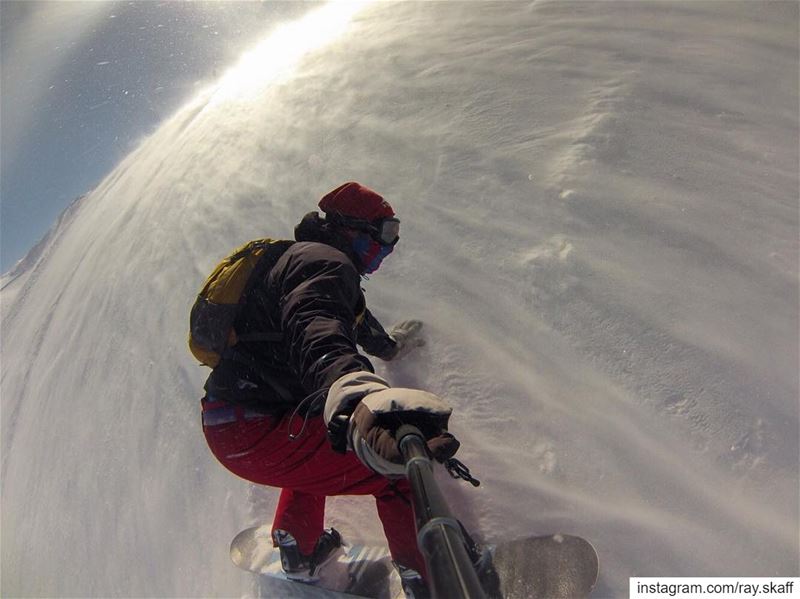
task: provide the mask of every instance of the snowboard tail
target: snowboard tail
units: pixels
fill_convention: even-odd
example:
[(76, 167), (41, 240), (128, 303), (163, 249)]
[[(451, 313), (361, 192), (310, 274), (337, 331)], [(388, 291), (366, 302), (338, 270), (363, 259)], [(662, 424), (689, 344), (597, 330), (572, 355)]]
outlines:
[[(492, 588), (486, 589), (492, 599), (577, 599), (588, 597), (595, 586), (599, 571), (599, 560), (594, 547), (586, 540), (577, 536), (557, 534), (524, 538), (498, 544), (492, 551), (492, 562), (488, 573)], [(482, 581), (486, 587), (487, 576)]]

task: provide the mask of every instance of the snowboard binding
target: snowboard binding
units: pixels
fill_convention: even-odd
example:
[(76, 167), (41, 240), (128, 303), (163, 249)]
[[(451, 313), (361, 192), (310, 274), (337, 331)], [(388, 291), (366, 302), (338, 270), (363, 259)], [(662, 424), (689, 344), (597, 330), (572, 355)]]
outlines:
[(274, 530), (272, 534), (274, 544), (279, 548), (281, 565), (288, 579), (306, 582), (315, 582), (317, 571), (335, 555), (337, 550), (342, 546), (342, 539), (340, 533), (332, 528), (323, 531), (310, 555), (304, 555), (300, 550), (296, 540), (292, 534), (287, 531), (279, 529)]

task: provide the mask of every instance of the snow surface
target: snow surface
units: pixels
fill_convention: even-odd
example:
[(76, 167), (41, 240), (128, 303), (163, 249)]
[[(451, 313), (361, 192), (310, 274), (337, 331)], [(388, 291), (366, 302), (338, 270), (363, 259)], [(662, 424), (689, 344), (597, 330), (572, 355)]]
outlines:
[[(386, 323), (411, 316), (426, 320), (428, 344), (402, 363), (376, 365), (393, 383), (438, 392), (456, 406), (451, 427), (464, 444), (460, 456), (484, 483), (478, 490), (443, 479), (444, 489), (470, 528), (489, 539), (558, 531), (583, 535), (597, 545), (603, 573), (595, 596), (626, 596), (629, 576), (798, 576), (798, 3), (794, 2), (380, 2), (357, 13), (343, 35), (301, 57), (291, 73), (262, 69), (257, 51), (174, 115), (65, 215), (30, 259), (2, 280), (2, 596), (238, 597), (256, 592), (254, 578), (229, 564), (227, 543), (244, 526), (270, 521), (277, 493), (239, 481), (216, 463), (203, 443), (197, 405), (206, 371), (195, 365), (184, 346), (189, 306), (206, 273), (230, 249), (256, 236), (286, 236), (323, 193), (346, 180), (356, 179), (386, 194), (404, 223), (399, 248), (366, 286), (369, 304)], [(332, 499), (328, 521), (354, 541), (378, 542), (382, 537), (370, 499)]]

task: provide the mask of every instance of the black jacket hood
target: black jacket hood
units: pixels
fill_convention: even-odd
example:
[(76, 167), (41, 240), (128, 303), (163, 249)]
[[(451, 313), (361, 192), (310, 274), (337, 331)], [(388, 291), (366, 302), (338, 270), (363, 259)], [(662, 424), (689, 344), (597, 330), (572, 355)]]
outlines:
[(353, 263), (356, 267), (359, 273), (363, 274), (363, 266), (357, 255), (353, 250), (351, 241), (333, 224), (323, 219), (316, 210), (306, 214), (296, 226), (294, 230), (295, 240), (301, 242), (320, 242), (333, 247), (344, 253)]

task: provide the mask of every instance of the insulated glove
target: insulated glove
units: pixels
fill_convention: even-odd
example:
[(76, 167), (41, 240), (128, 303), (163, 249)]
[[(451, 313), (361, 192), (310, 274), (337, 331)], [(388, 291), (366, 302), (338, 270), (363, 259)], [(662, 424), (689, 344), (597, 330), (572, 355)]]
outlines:
[(418, 427), (425, 437), (428, 449), (433, 457), (442, 462), (454, 456), (460, 444), (446, 429), (452, 409), (446, 401), (434, 394), (419, 390), (400, 388), (391, 388), (386, 381), (377, 375), (366, 371), (345, 374), (338, 379), (329, 390), (324, 411), (324, 417), (333, 446), (338, 446), (336, 435), (343, 435), (347, 448), (352, 450), (365, 465), (377, 473), (390, 478), (404, 477), (405, 469), (395, 435), (399, 427), (406, 423)]
[(395, 341), (396, 346), (389, 359), (395, 359), (403, 356), (413, 349), (424, 345), (425, 341), (420, 335), (423, 323), (418, 320), (405, 320), (393, 325), (388, 334)]

